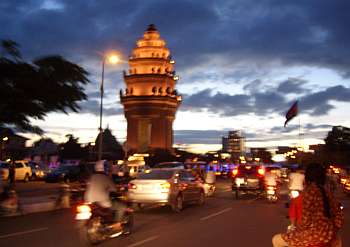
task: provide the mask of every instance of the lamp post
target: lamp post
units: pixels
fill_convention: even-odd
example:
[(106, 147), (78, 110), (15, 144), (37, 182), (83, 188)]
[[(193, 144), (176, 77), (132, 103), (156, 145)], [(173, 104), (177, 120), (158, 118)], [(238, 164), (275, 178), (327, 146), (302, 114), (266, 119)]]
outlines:
[(9, 138), (6, 136), (1, 138), (0, 153), (0, 162), (3, 158), (3, 152), (5, 148), (5, 145), (4, 145), (6, 141), (8, 141)]
[(102, 145), (103, 147), (103, 135), (102, 124), (103, 108), (104, 84), (104, 73), (106, 61), (107, 61), (112, 64), (115, 64), (119, 62), (119, 57), (115, 55), (103, 55), (102, 64), (101, 84), (100, 87), (100, 116), (99, 133), (99, 137), (98, 156), (98, 160), (101, 160), (102, 158), (102, 154), (103, 150)]

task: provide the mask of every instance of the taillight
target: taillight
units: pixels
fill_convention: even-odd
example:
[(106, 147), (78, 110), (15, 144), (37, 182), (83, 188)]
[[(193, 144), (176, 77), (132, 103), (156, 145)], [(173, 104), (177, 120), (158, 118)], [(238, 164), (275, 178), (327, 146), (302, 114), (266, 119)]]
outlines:
[(90, 218), (92, 214), (91, 211), (91, 207), (88, 205), (84, 204), (82, 205), (78, 205), (77, 208), (77, 213), (75, 218), (78, 220), (85, 220)]
[(234, 176), (238, 175), (238, 169), (234, 169), (233, 171), (232, 169), (232, 176)]
[(135, 184), (131, 183), (128, 184), (128, 189), (136, 189), (137, 187)]
[(258, 174), (262, 176), (265, 174), (265, 169), (261, 167), (261, 168), (258, 169)]

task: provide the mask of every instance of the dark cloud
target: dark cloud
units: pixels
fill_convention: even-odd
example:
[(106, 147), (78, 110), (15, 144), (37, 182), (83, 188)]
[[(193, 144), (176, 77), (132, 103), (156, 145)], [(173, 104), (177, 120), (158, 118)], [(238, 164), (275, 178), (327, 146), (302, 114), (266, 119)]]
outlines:
[(305, 132), (324, 131), (322, 132), (329, 131), (332, 127), (332, 125), (322, 124), (317, 124), (307, 123), (309, 124), (299, 126), (298, 124), (290, 124), (285, 127), (281, 126), (276, 126), (272, 128), (267, 132), (272, 134), (285, 133), (289, 133), (297, 131), (299, 131), (299, 127), (300, 129), (300, 131)]
[[(286, 112), (295, 100), (299, 98), (299, 112), (305, 114), (316, 116), (326, 115), (331, 110), (335, 107), (333, 102), (350, 102), (350, 89), (341, 85), (335, 86), (314, 92), (310, 92), (301, 87), (301, 83), (306, 83), (306, 81), (294, 80), (289, 79), (280, 83), (274, 88), (268, 88), (267, 90), (248, 94), (238, 94), (234, 95), (218, 92), (215, 93), (213, 89), (206, 89), (190, 95), (184, 95), (183, 103), (180, 109), (184, 110), (199, 111), (206, 110), (213, 113), (217, 113), (223, 116), (233, 116), (249, 114), (254, 114), (258, 116), (268, 116), (274, 113), (279, 114), (284, 116)], [(296, 98), (291, 101), (287, 97), (289, 93), (305, 93), (302, 97)], [(254, 81), (258, 89), (259, 87), (259, 82)], [(252, 85), (248, 85), (247, 89), (253, 89)], [(289, 88), (289, 92), (283, 92)]]
[(206, 109), (211, 112), (218, 113), (228, 115), (235, 115), (246, 114), (252, 111), (252, 99), (250, 96), (241, 94), (242, 95), (231, 95), (219, 92), (215, 93), (210, 89), (206, 89), (194, 94), (190, 95), (184, 95), (184, 100), (181, 106), (181, 110), (201, 111)]
[[(333, 1), (323, 0), (298, 1), (292, 0), (267, 0), (263, 1), (247, 0), (190, 1), (136, 0), (106, 0), (102, 1), (86, 0), (1, 0), (0, 5), (0, 38), (12, 39), (18, 42), (27, 58), (50, 54), (60, 54), (88, 68), (92, 84), (86, 89), (90, 100), (81, 103), (82, 112), (95, 114), (99, 113), (99, 97), (98, 86), (101, 70), (99, 52), (111, 49), (119, 50), (127, 58), (136, 42), (142, 35), (148, 24), (155, 23), (177, 63), (175, 68), (182, 78), (179, 83), (190, 84), (194, 82), (199, 83), (206, 80), (221, 83), (242, 85), (244, 91), (235, 94), (202, 88), (197, 92), (186, 92), (181, 110), (201, 111), (205, 110), (225, 116), (234, 116), (248, 114), (266, 117), (274, 113), (283, 116), (294, 100), (294, 94), (299, 97), (301, 113), (317, 116), (326, 114), (335, 107), (333, 102), (350, 102), (350, 88), (341, 85), (318, 89), (318, 83), (312, 90), (307, 87), (308, 82), (298, 78), (289, 78), (279, 83), (267, 83), (269, 71), (275, 69), (277, 64), (281, 69), (296, 66), (327, 68), (338, 72), (345, 77), (350, 77), (350, 34), (349, 30), (350, 16), (350, 1), (346, 0)], [(119, 97), (116, 88), (122, 87), (121, 73), (107, 68), (105, 82), (106, 96), (115, 99)], [(109, 104), (104, 109), (104, 114), (109, 115), (122, 114), (121, 104)]]
[[(87, 113), (95, 115), (99, 115), (100, 113), (100, 101), (98, 100), (88, 100), (81, 103), (80, 104), (80, 109), (81, 107), (80, 113)], [(123, 113), (123, 109), (119, 106), (121, 105), (114, 103), (116, 104), (105, 105), (107, 104), (104, 105), (103, 110), (103, 115), (106, 116), (118, 115)]]
[(289, 78), (281, 83), (280, 83), (278, 87), (277, 86), (277, 91), (286, 94), (298, 94), (305, 93), (305, 91), (306, 91), (304, 87), (308, 82), (305, 80), (297, 78)]
[(349, 74), (350, 50), (347, 46), (350, 42), (350, 34), (347, 27), (350, 22), (350, 2), (346, 0), (333, 1), (323, 0), (298, 1), (288, 0), (283, 1), (269, 0), (256, 2), (252, 0), (218, 1), (205, 1), (197, 2), (184, 0), (174, 1), (151, 0), (147, 1), (136, 0), (131, 2), (127, 0), (116, 1), (112, 0), (99, 1), (85, 0), (52, 0), (43, 8), (44, 1), (35, 0), (29, 1), (19, 1), (5, 0), (0, 3), (1, 36), (18, 41), (29, 55), (36, 55), (50, 53), (61, 53), (75, 59), (82, 56), (96, 57), (96, 51), (114, 47), (128, 55), (148, 23), (156, 23), (178, 62), (178, 68), (182, 69), (203, 63), (215, 55), (220, 56), (229, 63), (236, 61), (249, 61), (253, 63), (268, 64), (272, 61), (279, 61), (287, 65), (311, 65), (339, 70), (343, 75)]
[(209, 130), (175, 130), (174, 133), (174, 143), (199, 144), (197, 143), (206, 144), (216, 144), (221, 143), (221, 137), (227, 135), (227, 131)]
[(350, 102), (350, 88), (345, 87), (341, 85), (330, 87), (324, 90), (309, 94), (301, 98), (300, 103), (300, 111), (304, 113), (309, 113), (314, 116), (327, 114), (331, 109), (335, 108), (331, 101), (344, 102)]
[[(302, 135), (299, 137), (299, 125), (294, 124), (286, 127), (280, 126), (276, 126), (269, 129), (264, 132), (255, 133), (244, 130), (242, 132), (242, 136), (244, 136), (247, 144), (254, 142), (266, 142), (277, 141), (296, 140), (300, 139), (301, 142), (304, 139), (310, 138), (322, 140), (326, 137), (328, 132), (332, 129), (332, 125), (319, 124), (321, 125), (313, 124), (308, 124), (301, 126)], [(175, 130), (174, 133), (175, 143), (180, 144), (222, 144), (222, 136), (227, 136), (229, 130)]]

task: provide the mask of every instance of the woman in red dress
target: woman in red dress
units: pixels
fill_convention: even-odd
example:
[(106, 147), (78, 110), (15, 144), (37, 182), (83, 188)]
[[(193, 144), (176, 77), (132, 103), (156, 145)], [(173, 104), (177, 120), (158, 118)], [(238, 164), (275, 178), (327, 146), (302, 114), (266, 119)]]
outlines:
[(324, 167), (319, 164), (314, 163), (307, 166), (305, 174), (306, 186), (302, 194), (302, 216), (301, 223), (297, 225), (296, 229), (282, 234), (278, 234), (273, 237), (272, 242), (274, 247), (302, 247), (325, 246), (335, 239), (338, 231), (342, 225), (344, 217), (339, 203), (335, 199), (332, 193), (331, 193), (325, 189), (326, 173)]

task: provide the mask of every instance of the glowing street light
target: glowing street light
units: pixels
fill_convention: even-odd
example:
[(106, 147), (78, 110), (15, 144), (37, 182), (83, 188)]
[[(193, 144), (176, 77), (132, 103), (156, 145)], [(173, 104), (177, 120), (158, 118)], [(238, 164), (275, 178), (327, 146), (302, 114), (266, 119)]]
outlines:
[(101, 76), (100, 95), (100, 116), (99, 137), (98, 156), (98, 160), (101, 160), (102, 158), (102, 146), (103, 140), (102, 121), (103, 105), (104, 85), (104, 75), (105, 65), (106, 61), (112, 64), (115, 64), (119, 62), (121, 60), (120, 59), (117, 55), (113, 54), (102, 54), (103, 57), (102, 62), (102, 72)]
[(116, 64), (116, 63), (120, 62), (120, 58), (116, 55), (113, 54), (113, 55), (108, 56), (108, 62), (112, 64)]

